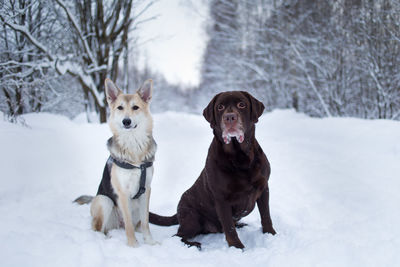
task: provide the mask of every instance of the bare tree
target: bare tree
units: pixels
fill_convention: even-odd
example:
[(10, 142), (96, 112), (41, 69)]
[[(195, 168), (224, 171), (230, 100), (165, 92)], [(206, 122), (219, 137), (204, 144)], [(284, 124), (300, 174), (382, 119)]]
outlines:
[[(70, 75), (78, 80), (84, 93), (87, 110), (93, 105), (99, 114), (101, 123), (106, 121), (106, 102), (104, 97), (103, 82), (107, 75), (116, 80), (118, 76), (118, 65), (122, 58), (123, 53), (129, 53), (129, 35), (132, 29), (144, 21), (139, 19), (153, 3), (153, 1), (131, 0), (125, 1), (121, 0), (115, 1), (85, 0), (70, 2), (66, 2), (62, 0), (46, 1), (19, 0), (19, 5), (15, 5), (16, 1), (11, 0), (1, 6), (0, 18), (3, 30), (2, 42), (7, 52), (22, 43), (32, 51), (32, 58), (27, 58), (27, 51), (21, 51), (17, 64), (6, 54), (2, 66), (24, 65), (38, 70), (44, 75), (51, 71), (60, 75)], [(16, 100), (9, 103), (16, 103), (17, 107), (21, 106), (18, 100), (20, 94), (17, 88), (8, 87), (3, 87), (4, 94), (9, 98), (11, 90)], [(25, 20), (31, 9), (36, 11), (35, 18)], [(15, 44), (10, 48), (9, 35), (15, 35), (12, 39)], [(22, 72), (17, 68), (12, 72), (17, 73)], [(1, 71), (0, 75), (4, 78), (5, 71)], [(42, 32), (47, 33), (47, 36), (42, 36)], [(24, 110), (17, 110), (21, 114)], [(14, 80), (10, 78), (10, 83)]]
[(30, 30), (32, 38), (43, 40), (46, 38), (43, 28), (49, 23), (54, 22), (54, 17), (48, 16), (44, 10), (43, 2), (37, 3), (27, 0), (19, 0), (3, 3), (0, 7), (1, 13), (6, 15), (0, 15), (1, 28), (0, 37), (0, 43), (2, 52), (0, 58), (0, 85), (4, 98), (6, 107), (3, 107), (11, 117), (30, 111), (40, 111), (42, 103), (45, 97), (40, 90), (34, 89), (40, 87), (46, 87), (46, 83), (43, 78), (45, 76), (52, 76), (44, 61), (45, 55), (37, 48), (31, 45), (28, 38), (19, 31), (11, 31), (7, 25), (11, 24), (17, 27), (23, 27), (27, 24)]

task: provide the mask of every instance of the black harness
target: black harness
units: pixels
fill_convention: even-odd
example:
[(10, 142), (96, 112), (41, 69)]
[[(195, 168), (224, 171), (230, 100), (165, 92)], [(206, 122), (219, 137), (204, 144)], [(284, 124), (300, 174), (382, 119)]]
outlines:
[(131, 198), (134, 199), (138, 199), (146, 190), (145, 186), (146, 182), (146, 170), (147, 168), (152, 166), (153, 164), (153, 162), (145, 162), (139, 166), (139, 167), (126, 162), (120, 161), (110, 156), (108, 160), (114, 163), (119, 167), (125, 169), (139, 169), (141, 170), (140, 181), (139, 189), (136, 195)]

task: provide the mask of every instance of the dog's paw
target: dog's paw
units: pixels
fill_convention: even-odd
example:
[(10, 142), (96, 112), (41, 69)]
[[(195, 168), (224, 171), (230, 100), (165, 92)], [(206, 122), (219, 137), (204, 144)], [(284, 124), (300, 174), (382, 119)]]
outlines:
[(248, 224), (239, 222), (238, 221), (235, 225), (235, 227), (239, 229), (244, 227), (247, 226), (248, 226)]
[(202, 250), (201, 243), (193, 241), (188, 241), (187, 239), (183, 238), (181, 240), (186, 246), (191, 247), (195, 247), (200, 251)]
[(264, 233), (268, 233), (274, 235), (276, 234), (276, 232), (272, 226), (273, 225), (269, 225), (267, 226), (263, 226), (262, 232)]
[(161, 245), (161, 243), (152, 239), (144, 239), (144, 243), (149, 245), (153, 245), (151, 246), (156, 245)]
[(226, 240), (228, 241), (228, 245), (231, 247), (235, 247), (236, 248), (244, 250), (243, 249), (245, 248), (242, 242), (238, 239), (234, 240)]
[(128, 240), (127, 245), (130, 247), (136, 248), (139, 247), (139, 242), (138, 244), (137, 240)]
[(238, 249), (241, 249), (243, 251), (245, 247), (241, 242), (236, 243), (232, 244), (231, 244), (228, 246), (233, 247), (234, 247)]

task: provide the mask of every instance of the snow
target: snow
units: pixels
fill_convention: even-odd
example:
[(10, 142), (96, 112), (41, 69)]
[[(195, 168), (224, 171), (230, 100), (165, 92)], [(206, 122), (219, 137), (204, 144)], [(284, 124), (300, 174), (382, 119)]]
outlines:
[[(162, 245), (152, 246), (143, 244), (141, 234), (137, 234), (140, 248), (131, 248), (126, 245), (126, 237), (123, 230), (113, 230), (108, 238), (90, 229), (89, 205), (79, 206), (71, 201), (81, 194), (95, 194), (108, 153), (105, 144), (110, 132), (106, 124), (84, 124), (82, 117), (72, 121), (64, 117), (50, 114), (30, 114), (23, 116), (29, 128), (0, 120), (0, 145), (1, 149), (0, 226), (0, 257), (4, 266), (228, 266), (400, 266), (400, 215), (398, 207), (400, 200), (400, 163), (400, 122), (380, 120), (371, 121), (349, 118), (333, 118), (317, 119), (286, 110), (279, 110), (262, 116), (257, 126), (256, 135), (271, 163), (272, 171), (270, 183), (271, 198), (270, 205), (273, 222), (278, 235), (262, 235), (258, 209), (242, 220), (250, 225), (238, 230), (239, 236), (246, 247), (244, 251), (228, 247), (223, 234), (202, 235), (196, 239), (203, 243), (203, 251), (185, 247), (176, 236), (177, 226), (165, 227), (150, 225), (153, 236)], [(154, 115), (155, 123), (154, 135), (158, 145), (152, 189), (151, 210), (164, 215), (173, 214), (181, 194), (193, 184), (203, 168), (212, 132), (204, 118), (197, 115), (168, 112)]]

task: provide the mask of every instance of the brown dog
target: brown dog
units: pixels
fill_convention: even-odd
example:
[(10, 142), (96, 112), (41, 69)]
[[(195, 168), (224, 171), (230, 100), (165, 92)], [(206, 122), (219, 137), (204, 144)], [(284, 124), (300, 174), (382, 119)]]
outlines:
[(211, 233), (224, 232), (229, 245), (238, 248), (245, 248), (238, 237), (235, 227), (244, 226), (238, 222), (241, 218), (247, 215), (253, 210), (256, 202), (260, 213), (263, 233), (275, 234), (272, 224), (269, 207), (269, 194), (268, 181), (270, 174), (270, 165), (263, 151), (255, 138), (255, 124), (263, 112), (264, 105), (248, 93), (241, 91), (219, 93), (215, 96), (204, 110), (203, 115), (210, 124), (214, 134), (213, 140), (209, 149), (205, 167), (193, 186), (183, 193), (177, 209), (177, 215), (166, 217), (150, 213), (150, 223), (167, 226), (179, 223), (178, 235), (185, 244), (201, 248), (201, 243), (188, 241), (197, 235)]

